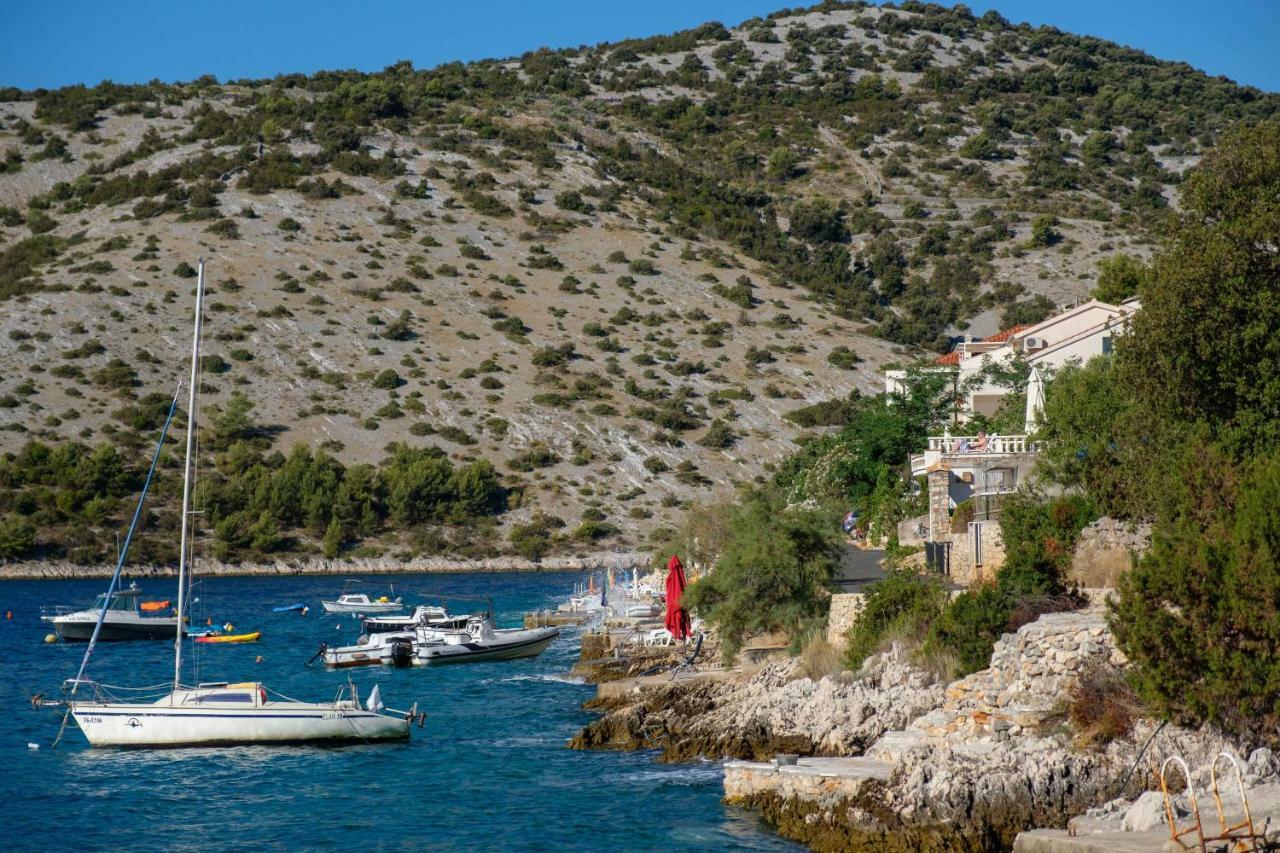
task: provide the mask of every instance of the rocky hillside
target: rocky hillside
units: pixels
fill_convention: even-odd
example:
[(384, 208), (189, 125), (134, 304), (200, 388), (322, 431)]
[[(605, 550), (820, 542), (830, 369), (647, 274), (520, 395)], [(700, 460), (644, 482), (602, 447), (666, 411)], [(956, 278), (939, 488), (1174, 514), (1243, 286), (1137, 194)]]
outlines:
[[(714, 23), (674, 35), (420, 71), (403, 62), (376, 74), (329, 72), (256, 81), (94, 86), (31, 92), (0, 90), (0, 450), (14, 452), (33, 439), (139, 446), (183, 371), (196, 258), (209, 262), (205, 399), (224, 410), (236, 391), (253, 400), (253, 417), (280, 450), (305, 442), (348, 464), (380, 461), (391, 443), (436, 444), (454, 459), (488, 458), (514, 495), (502, 524), (526, 522), (534, 510), (563, 518), (576, 543), (634, 544), (689, 504), (727, 495), (736, 483), (764, 477), (800, 432), (785, 414), (809, 403), (876, 389), (880, 366), (947, 346), (948, 337), (1036, 318), (1089, 292), (1097, 260), (1115, 252), (1146, 253), (1181, 175), (1229, 124), (1276, 115), (1279, 98), (1102, 41), (914, 3), (895, 9), (828, 4), (727, 27)], [(4, 492), (0, 514), (24, 512), (14, 492)], [(109, 505), (95, 521), (118, 522), (121, 510)], [(287, 547), (310, 550), (311, 534)]]

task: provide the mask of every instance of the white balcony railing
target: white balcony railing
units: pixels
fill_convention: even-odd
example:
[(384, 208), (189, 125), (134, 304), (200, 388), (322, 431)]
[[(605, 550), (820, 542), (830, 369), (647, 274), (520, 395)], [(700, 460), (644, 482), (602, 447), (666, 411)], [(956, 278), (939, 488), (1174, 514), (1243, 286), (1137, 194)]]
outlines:
[(1028, 440), (1028, 436), (1024, 435), (1000, 435), (988, 436), (984, 446), (978, 450), (980, 441), (979, 436), (931, 436), (928, 440), (928, 451), (946, 456), (1007, 455), (1034, 453), (1039, 451), (1041, 443)]

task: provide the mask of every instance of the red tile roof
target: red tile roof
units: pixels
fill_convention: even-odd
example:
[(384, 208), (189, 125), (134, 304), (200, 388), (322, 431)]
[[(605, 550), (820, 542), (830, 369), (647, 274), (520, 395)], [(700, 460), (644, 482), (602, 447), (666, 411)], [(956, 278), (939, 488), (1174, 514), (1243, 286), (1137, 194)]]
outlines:
[[(1034, 324), (1018, 324), (996, 334), (980, 340), (984, 343), (1004, 343), (1015, 334), (1032, 326)], [(945, 366), (959, 365), (961, 352), (957, 350), (948, 353), (938, 357), (934, 360), (934, 364)]]
[(1013, 335), (1032, 326), (1033, 324), (1019, 324), (982, 340), (986, 343), (999, 343), (1007, 341)]

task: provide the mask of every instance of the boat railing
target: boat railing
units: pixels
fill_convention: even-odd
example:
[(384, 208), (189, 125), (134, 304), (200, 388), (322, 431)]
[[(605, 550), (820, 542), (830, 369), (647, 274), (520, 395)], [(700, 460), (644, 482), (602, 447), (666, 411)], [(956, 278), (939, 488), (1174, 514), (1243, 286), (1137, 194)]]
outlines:
[(83, 611), (87, 608), (67, 605), (52, 605), (41, 607), (41, 616), (51, 618), (64, 616)]

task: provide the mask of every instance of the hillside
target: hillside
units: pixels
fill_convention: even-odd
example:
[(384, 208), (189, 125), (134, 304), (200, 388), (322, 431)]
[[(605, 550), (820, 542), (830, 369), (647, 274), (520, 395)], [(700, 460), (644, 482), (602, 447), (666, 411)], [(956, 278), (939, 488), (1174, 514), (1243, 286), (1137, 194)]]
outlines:
[[(880, 366), (945, 348), (950, 337), (1035, 318), (1089, 293), (1098, 259), (1117, 253), (1147, 254), (1181, 175), (1228, 126), (1277, 115), (1280, 98), (1103, 41), (913, 3), (892, 9), (832, 4), (725, 27), (714, 23), (674, 35), (419, 71), (402, 62), (376, 74), (336, 72), (229, 81), (0, 92), (0, 450), (15, 454), (32, 440), (118, 445), (139, 466), (183, 368), (196, 258), (209, 261), (205, 399), (225, 415), (237, 390), (251, 398), (260, 482), (284, 463), (269, 452), (305, 444), (351, 466), (382, 461), (393, 442), (438, 447), (459, 464), (481, 457), (494, 463), (504, 496), (459, 509), (406, 510), (390, 478), (372, 484), (364, 521), (337, 520), (323, 507), (281, 515), (260, 493), (224, 489), (214, 533), (229, 558), (314, 549), (333, 523), (342, 549), (485, 553), (505, 549), (511, 529), (540, 513), (564, 520), (563, 530), (544, 525), (562, 548), (632, 546), (691, 506), (731, 495), (735, 483), (764, 478), (803, 433), (785, 414), (813, 402), (877, 391)], [(135, 477), (85, 486), (61, 505), (9, 468), (0, 472), (0, 534), (34, 523), (5, 554), (103, 555)], [(171, 526), (174, 490), (170, 478), (157, 505)], [(219, 457), (213, 479), (246, 471)]]

